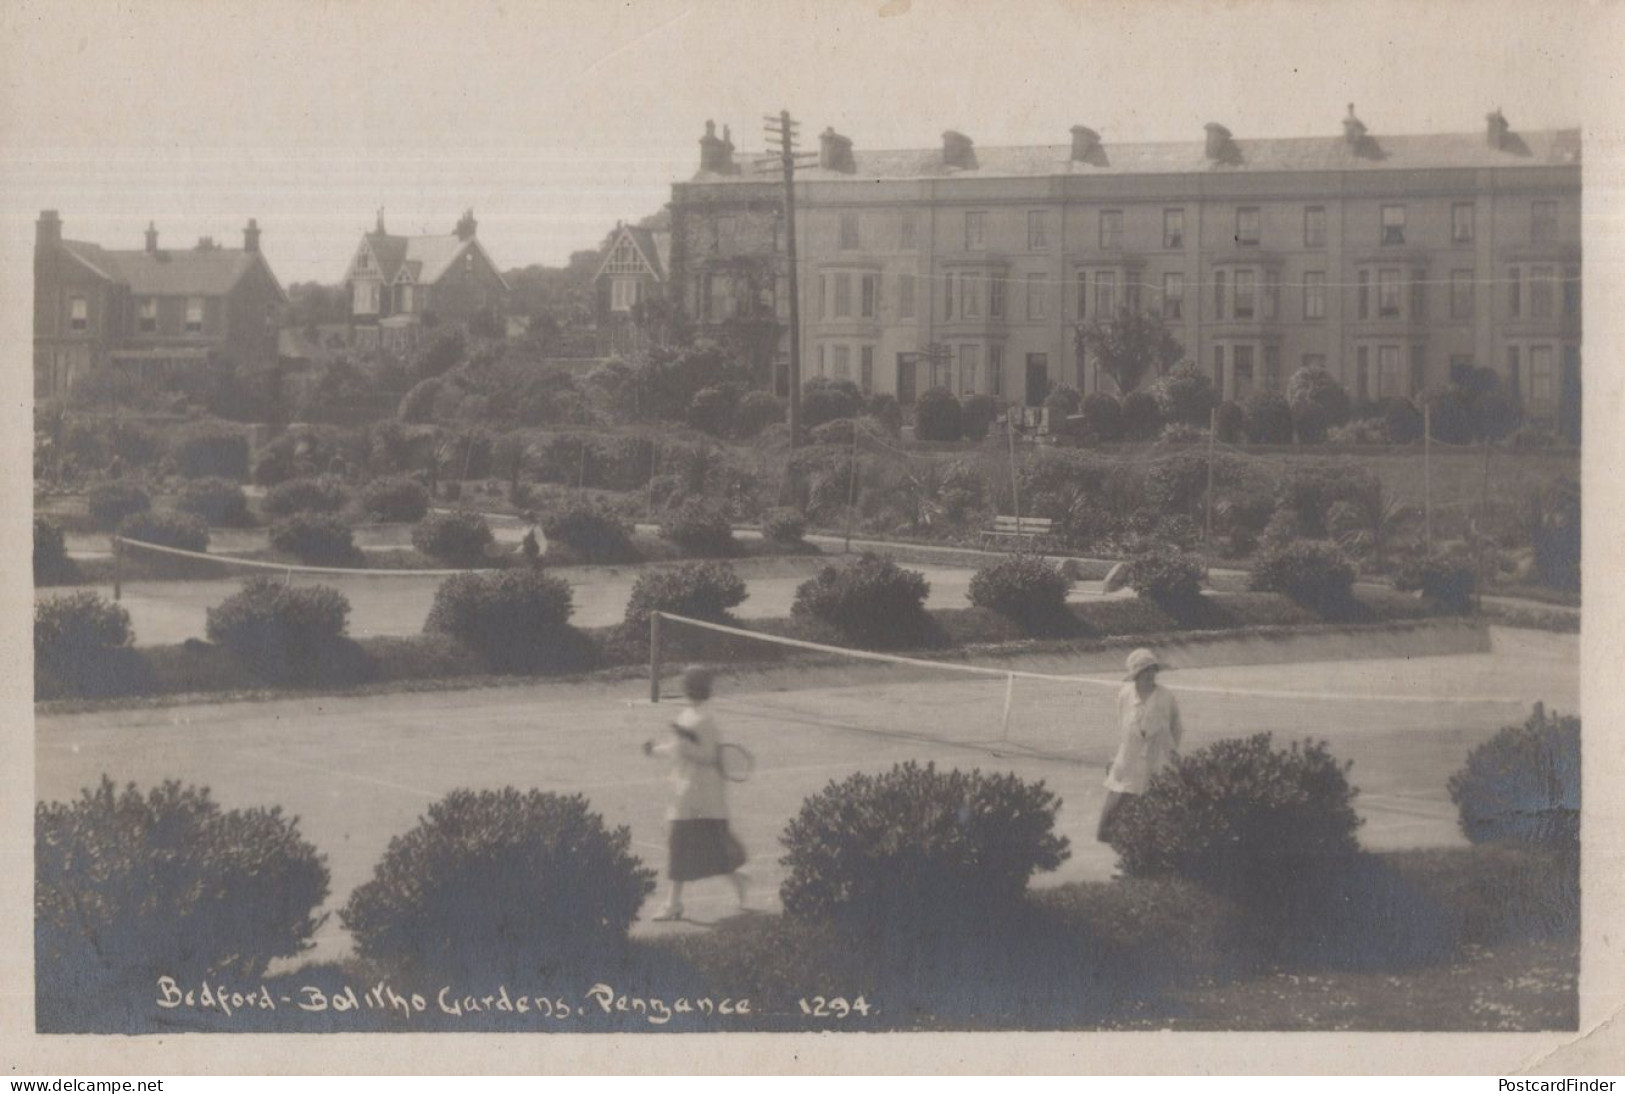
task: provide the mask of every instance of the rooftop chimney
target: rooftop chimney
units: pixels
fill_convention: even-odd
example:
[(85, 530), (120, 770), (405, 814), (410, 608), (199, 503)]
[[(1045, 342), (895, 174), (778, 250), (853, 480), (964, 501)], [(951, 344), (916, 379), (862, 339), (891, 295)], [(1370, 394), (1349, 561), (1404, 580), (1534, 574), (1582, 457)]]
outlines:
[(718, 138), (714, 121), (707, 120), (705, 134), (700, 140), (701, 150), (701, 172), (720, 174), (734, 174), (736, 170), (733, 160), (734, 147), (728, 127), (724, 127), (723, 136)]
[(855, 162), (852, 149), (854, 144), (851, 139), (835, 132), (832, 127), (826, 129), (820, 136), (819, 168), (849, 174), (855, 173)]
[(248, 253), (257, 253), (259, 249), (260, 230), (256, 218), (251, 218), (244, 230), (244, 241), (243, 250)]
[(54, 210), (42, 210), (36, 225), (36, 250), (44, 250), (60, 244), (62, 227), (58, 212)]
[(149, 221), (149, 226), (145, 233), (145, 248), (148, 253), (156, 253), (158, 249), (158, 233), (155, 226), (155, 222)]
[(1206, 141), (1205, 154), (1209, 160), (1217, 162), (1228, 162), (1237, 158), (1230, 130), (1221, 124), (1210, 122), (1205, 125)]
[(475, 238), (477, 230), (477, 222), (470, 207), (464, 214), (457, 223), (455, 231), (456, 237), (465, 242)]
[(213, 251), (219, 249), (212, 236), (200, 236), (195, 249), (198, 251)]
[(945, 166), (969, 170), (978, 166), (972, 139), (956, 131), (950, 130), (943, 133), (943, 162)]
[(1486, 136), (1489, 146), (1498, 150), (1506, 148), (1510, 131), (1510, 127), (1499, 106), (1496, 110), (1486, 116), (1487, 127)]
[(1076, 125), (1071, 128), (1072, 143), (1071, 160), (1084, 163), (1098, 149), (1100, 141), (1099, 133), (1083, 125)]
[(383, 207), (379, 207), (376, 213), (376, 234), (382, 235), (386, 234), (384, 211)]
[(1354, 103), (1349, 103), (1348, 108), (1348, 114), (1342, 121), (1345, 142), (1352, 148), (1358, 148), (1367, 132), (1365, 125), (1355, 115)]

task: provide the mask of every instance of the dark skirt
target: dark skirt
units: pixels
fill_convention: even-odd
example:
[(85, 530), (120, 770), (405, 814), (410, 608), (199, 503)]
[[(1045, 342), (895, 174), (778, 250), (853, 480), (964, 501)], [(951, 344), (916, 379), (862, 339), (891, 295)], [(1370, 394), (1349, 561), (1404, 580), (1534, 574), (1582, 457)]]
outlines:
[(668, 877), (674, 881), (689, 881), (729, 874), (741, 867), (746, 859), (744, 849), (732, 834), (725, 819), (672, 820), (669, 833), (669, 858)]

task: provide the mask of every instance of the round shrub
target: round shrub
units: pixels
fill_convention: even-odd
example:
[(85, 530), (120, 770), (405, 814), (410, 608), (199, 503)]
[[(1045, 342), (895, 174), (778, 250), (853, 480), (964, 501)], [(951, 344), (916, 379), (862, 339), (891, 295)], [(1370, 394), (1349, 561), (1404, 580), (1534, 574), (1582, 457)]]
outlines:
[(1354, 567), (1337, 547), (1321, 541), (1296, 541), (1261, 551), (1250, 575), (1250, 588), (1256, 591), (1279, 592), (1301, 604), (1325, 612), (1335, 611), (1348, 604), (1355, 576)]
[(1161, 410), (1156, 398), (1150, 391), (1138, 390), (1127, 395), (1122, 402), (1123, 438), (1130, 441), (1147, 441), (1156, 437), (1163, 425)]
[(1124, 432), (1123, 405), (1117, 398), (1107, 393), (1095, 392), (1085, 396), (1082, 400), (1079, 409), (1089, 434), (1101, 442), (1110, 443), (1121, 440)]
[(1182, 362), (1156, 381), (1152, 388), (1164, 421), (1171, 424), (1184, 424), (1204, 428), (1208, 426), (1211, 413), (1220, 400), (1209, 374), (1190, 362)]
[(1008, 774), (940, 770), (908, 762), (879, 775), (855, 774), (807, 799), (780, 839), (787, 853), (779, 860), (789, 873), (780, 890), (786, 915), (798, 920), (845, 922), (867, 929), (907, 934), (970, 917), (997, 918), (1017, 907), (1033, 874), (1057, 869), (1070, 855), (1069, 841), (1053, 832), (1059, 800), (1042, 782), (1030, 783)]
[(1424, 427), (1423, 415), (1410, 400), (1399, 398), (1385, 400), (1382, 406), (1382, 413), (1388, 439), (1390, 443), (1401, 445), (1412, 444), (1422, 439)]
[(962, 401), (961, 412), (961, 431), (964, 439), (979, 440), (986, 438), (989, 429), (998, 414), (998, 402), (990, 394), (971, 394)]
[(959, 400), (946, 388), (936, 387), (919, 394), (915, 408), (914, 437), (922, 441), (958, 441), (962, 435), (962, 412)]
[(651, 613), (656, 611), (716, 622), (729, 622), (730, 610), (742, 603), (749, 596), (745, 583), (729, 564), (722, 562), (685, 563), (674, 568), (648, 571), (640, 575), (633, 588), (625, 611), (625, 624), (641, 632), (647, 629)]
[(1395, 576), (1394, 583), (1396, 590), (1420, 592), (1425, 599), (1445, 611), (1457, 614), (1465, 614), (1472, 611), (1476, 586), (1476, 574), (1471, 562), (1461, 557), (1430, 554), (1408, 560)]
[(426, 423), (432, 420), (436, 403), (442, 392), (444, 382), (437, 377), (431, 377), (420, 381), (406, 392), (397, 408), (397, 416), (401, 421), (409, 423)]
[(269, 542), (275, 550), (291, 555), (303, 563), (317, 565), (337, 565), (353, 561), (358, 553), (353, 542), (353, 532), (349, 525), (331, 514), (315, 513), (296, 513), (273, 522), (268, 531)]
[(561, 665), (580, 655), (579, 645), (567, 624), (574, 608), (571, 588), (563, 579), (540, 570), (529, 568), (453, 575), (440, 583), (424, 628), (426, 632), (451, 634), (479, 652), (494, 669), (506, 671)]
[(134, 637), (128, 612), (122, 606), (87, 590), (41, 599), (36, 603), (34, 617), (34, 650), (36, 661), (46, 668), (74, 678), (92, 670), (112, 652), (131, 645)]
[(1567, 851), (1579, 848), (1581, 792), (1581, 719), (1571, 716), (1549, 715), (1539, 705), (1523, 725), (1508, 726), (1469, 753), (1465, 766), (1450, 777), (1447, 789), (1458, 811), (1461, 830), (1471, 842), (1514, 842)]
[(764, 537), (769, 541), (780, 544), (796, 544), (802, 542), (807, 529), (807, 522), (805, 517), (799, 510), (791, 508), (777, 508), (768, 511), (763, 517), (762, 528)]
[(249, 524), (248, 500), (242, 488), (236, 481), (218, 477), (204, 477), (190, 480), (182, 486), (177, 497), (176, 505), (179, 510), (196, 515), (213, 527), (239, 527)]
[(808, 430), (808, 441), (813, 445), (833, 445), (849, 447), (853, 443), (854, 433), (857, 427), (855, 418), (841, 418), (825, 422)]
[(1253, 444), (1288, 445), (1293, 441), (1293, 421), (1291, 407), (1286, 397), (1278, 392), (1265, 389), (1260, 389), (1249, 395), (1243, 407), (1247, 440)]
[(632, 560), (637, 557), (632, 542), (632, 529), (629, 523), (610, 509), (587, 501), (568, 502), (564, 507), (545, 514), (542, 520), (543, 530), (550, 542), (558, 542), (580, 555), (586, 562), (615, 562)]
[(857, 386), (850, 381), (816, 377), (804, 383), (801, 400), (802, 428), (811, 429), (826, 422), (844, 418), (854, 418), (862, 411), (863, 397)]
[(1305, 367), (1294, 373), (1288, 383), (1286, 395), (1298, 439), (1306, 443), (1320, 443), (1324, 441), (1328, 430), (1348, 420), (1350, 409), (1350, 399), (1347, 391), (1328, 370), (1318, 367)]
[(1040, 632), (1056, 630), (1067, 620), (1066, 599), (1072, 582), (1060, 569), (1038, 554), (1016, 553), (976, 570), (967, 595), (973, 604), (1011, 618), (1028, 630)]
[(126, 516), (151, 510), (151, 498), (141, 486), (133, 482), (121, 480), (95, 487), (89, 494), (88, 503), (90, 516), (98, 530), (112, 532)]
[(1352, 805), (1358, 791), (1347, 780), (1349, 764), (1336, 761), (1323, 742), (1295, 742), (1286, 750), (1275, 748), (1268, 733), (1222, 741), (1177, 759), (1120, 813), (1109, 840), (1127, 874), (1138, 876), (1175, 875), (1240, 897), (1251, 906), (1268, 901), (1277, 890), (1305, 876), (1320, 876), (1327, 867), (1346, 863), (1358, 850), (1356, 831), (1361, 822)]
[(33, 551), (33, 578), (38, 585), (65, 581), (73, 574), (74, 568), (66, 552), (65, 535), (61, 526), (49, 518), (36, 514), (34, 518)]
[(429, 514), (415, 525), (412, 534), (412, 546), (422, 554), (455, 567), (474, 567), (484, 561), (487, 551), (494, 543), (494, 536), (485, 517), (478, 513), (462, 510)]
[(865, 552), (847, 566), (828, 566), (798, 587), (792, 607), (792, 615), (809, 616), (829, 624), (856, 642), (875, 646), (904, 645), (919, 638), (926, 622), (924, 604), (930, 586), (921, 573), (900, 568), (891, 557)]
[(227, 649), (255, 673), (273, 682), (298, 682), (316, 678), (327, 665), (346, 629), (350, 606), (348, 600), (334, 588), (323, 586), (290, 586), (275, 577), (254, 577), (245, 581), (241, 590), (206, 612), (206, 634), (209, 640)]
[(118, 528), (120, 538), (201, 553), (207, 550), (210, 538), (209, 528), (203, 518), (191, 513), (172, 511), (150, 511), (132, 514), (121, 521)]
[(866, 398), (864, 405), (864, 415), (872, 419), (880, 425), (885, 432), (895, 436), (900, 433), (902, 422), (902, 410), (897, 398), (889, 393), (873, 393)]
[(273, 959), (292, 957), (308, 949), (321, 920), (314, 913), (328, 893), (329, 872), (322, 857), (278, 808), (223, 811), (206, 789), (169, 781), (143, 795), (133, 784), (119, 792), (107, 777), (72, 802), (38, 803), (35, 810), (35, 933), (40, 1027), (61, 1031), (123, 1020), (135, 992), (151, 993), (159, 975), (192, 984), (209, 975), (257, 980)]
[(349, 500), (349, 490), (339, 481), (325, 476), (317, 478), (297, 478), (278, 483), (267, 492), (260, 504), (264, 512), (274, 517), (287, 516), (296, 513), (335, 513), (344, 508)]
[(403, 476), (390, 476), (373, 479), (364, 486), (361, 492), (361, 501), (365, 513), (374, 520), (392, 523), (414, 523), (422, 519), (428, 511), (430, 500), (427, 489), (416, 480)]
[(1153, 549), (1138, 555), (1131, 560), (1128, 571), (1128, 583), (1138, 596), (1168, 608), (1184, 608), (1196, 603), (1200, 599), (1202, 584), (1206, 577), (1205, 569), (1198, 559), (1179, 551)]
[(1381, 499), (1383, 492), (1381, 481), (1372, 470), (1351, 460), (1294, 462), (1276, 485), (1276, 508), (1295, 514), (1301, 534), (1318, 538), (1327, 532), (1330, 510), (1338, 501), (1350, 501), (1369, 511), (1373, 499)]
[(1059, 385), (1051, 388), (1045, 397), (1043, 405), (1048, 414), (1051, 430), (1056, 431), (1066, 419), (1079, 413), (1081, 401), (1080, 393), (1075, 389), (1066, 385)]
[(752, 438), (761, 433), (767, 426), (784, 421), (786, 412), (785, 402), (769, 391), (757, 389), (745, 393), (740, 399), (734, 412), (734, 424), (737, 435), (743, 438)]
[(354, 938), (360, 957), (407, 969), (469, 976), (536, 975), (542, 967), (574, 969), (597, 960), (623, 943), (642, 903), (654, 887), (655, 875), (632, 853), (629, 827), (608, 828), (582, 795), (569, 796), (508, 787), (498, 791), (456, 790), (434, 804), (412, 830), (394, 838), (370, 880), (356, 889), (338, 916)]
[(726, 557), (735, 553), (737, 547), (726, 511), (722, 507), (705, 501), (696, 500), (685, 503), (663, 521), (660, 532), (661, 536), (679, 547), (685, 554), (702, 557)]
[(691, 399), (686, 411), (687, 424), (694, 428), (718, 437), (725, 436), (733, 430), (738, 399), (736, 391), (730, 387), (713, 386), (699, 389)]
[(1245, 415), (1240, 405), (1232, 401), (1227, 400), (1218, 405), (1215, 419), (1216, 441), (1227, 444), (1240, 444), (1245, 438)]
[(249, 473), (249, 449), (246, 436), (237, 430), (216, 427), (200, 429), (184, 437), (175, 447), (174, 456), (177, 470), (184, 478), (221, 478), (237, 482), (246, 481)]

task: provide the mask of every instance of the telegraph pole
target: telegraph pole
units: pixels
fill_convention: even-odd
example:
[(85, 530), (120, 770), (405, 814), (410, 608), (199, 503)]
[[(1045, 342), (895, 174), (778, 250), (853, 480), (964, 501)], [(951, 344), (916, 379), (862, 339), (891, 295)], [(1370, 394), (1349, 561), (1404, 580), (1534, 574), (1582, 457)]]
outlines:
[(776, 116), (764, 116), (766, 136), (778, 147), (770, 146), (770, 153), (776, 151), (780, 156), (783, 176), (789, 304), (789, 333), (788, 420), (791, 449), (798, 447), (801, 441), (801, 356), (794, 180), (797, 155), (796, 146), (799, 125), (785, 109)]

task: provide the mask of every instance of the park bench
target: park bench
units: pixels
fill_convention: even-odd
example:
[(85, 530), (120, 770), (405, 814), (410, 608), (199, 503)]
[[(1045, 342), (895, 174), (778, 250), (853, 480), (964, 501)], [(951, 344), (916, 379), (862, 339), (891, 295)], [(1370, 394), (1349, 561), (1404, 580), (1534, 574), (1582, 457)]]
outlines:
[(982, 532), (983, 542), (989, 542), (1012, 539), (1026, 541), (1039, 537), (1047, 537), (1052, 531), (1052, 520), (1045, 518), (998, 515), (994, 519), (993, 525)]

